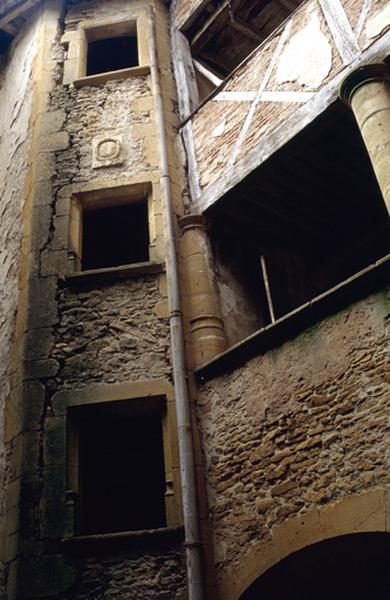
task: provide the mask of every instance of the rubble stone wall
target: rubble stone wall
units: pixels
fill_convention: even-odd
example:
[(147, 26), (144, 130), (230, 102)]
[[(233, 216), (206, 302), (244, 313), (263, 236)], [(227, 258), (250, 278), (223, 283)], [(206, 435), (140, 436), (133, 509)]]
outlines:
[[(159, 154), (150, 78), (146, 68), (140, 73), (78, 89), (72, 85), (63, 85), (63, 66), (67, 56), (61, 41), (63, 34), (101, 19), (105, 22), (149, 18), (148, 5), (155, 8), (164, 86), (174, 95), (174, 84), (168, 82), (171, 72), (167, 12), (160, 2), (136, 0), (74, 2), (64, 15), (61, 2), (49, 0), (42, 9), (43, 23), (35, 37), (38, 50), (32, 73), (33, 118), (30, 123), (31, 149), (28, 145), (26, 108), (29, 104), (28, 85), (30, 63), (18, 56), (23, 77), (14, 90), (9, 82), (12, 106), (9, 110), (10, 136), (1, 141), (9, 154), (9, 179), (3, 177), (9, 232), (13, 236), (10, 257), (4, 259), (4, 279), (8, 272), (7, 293), (14, 303), (6, 309), (12, 318), (17, 305), (15, 259), (22, 235), (22, 223), (18, 221), (23, 195), (23, 179), (27, 173), (29, 188), (24, 193), (30, 202), (31, 209), (24, 225), (23, 293), (17, 309), (21, 316), (17, 325), (24, 337), (18, 349), (21, 363), (13, 400), (9, 404), (8, 453), (13, 465), (9, 481), (7, 500), (13, 513), (8, 518), (7, 556), (13, 567), (8, 587), (10, 596), (26, 599), (57, 598), (93, 599), (103, 597), (184, 600), (186, 574), (179, 532), (173, 541), (164, 545), (151, 541), (145, 551), (96, 552), (92, 550), (77, 556), (65, 549), (61, 539), (68, 533), (66, 518), (66, 425), (64, 415), (56, 415), (51, 401), (59, 390), (73, 391), (91, 384), (165, 380), (171, 386), (169, 326), (164, 261), (164, 238), (159, 185)], [(130, 185), (140, 182), (150, 182), (154, 198), (148, 202), (152, 260), (159, 264), (150, 272), (113, 276), (108, 280), (68, 281), (72, 270), (69, 259), (69, 211), (64, 207), (75, 185), (81, 192), (84, 186), (110, 190), (113, 184)], [(101, 137), (118, 139), (123, 160), (107, 165), (94, 164), (94, 142)], [(169, 97), (166, 102), (170, 141), (175, 135), (176, 105)], [(180, 498), (176, 458), (171, 458), (175, 492)], [(11, 339), (13, 331), (7, 317), (5, 340)], [(148, 46), (147, 30), (142, 30), (144, 48)], [(175, 200), (180, 201), (179, 185), (176, 181)], [(175, 446), (175, 427), (170, 430)]]
[(248, 361), (244, 366), (204, 383), (200, 388), (199, 417), (206, 463), (208, 496), (214, 532), (216, 560), (221, 580), (240, 565), (243, 570), (250, 548), (262, 539), (266, 540), (274, 526), (366, 490), (382, 488), (390, 483), (388, 435), (389, 428), (388, 365), (387, 359), (389, 295), (381, 291), (326, 319), (280, 347)]

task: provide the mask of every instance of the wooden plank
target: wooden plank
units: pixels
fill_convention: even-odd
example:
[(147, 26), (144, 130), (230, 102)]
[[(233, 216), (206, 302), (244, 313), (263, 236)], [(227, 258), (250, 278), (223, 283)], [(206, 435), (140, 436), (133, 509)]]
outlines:
[(358, 39), (362, 31), (364, 25), (366, 21), (368, 14), (370, 11), (374, 3), (374, 0), (365, 0), (362, 10), (359, 16), (358, 22), (357, 24), (354, 32), (356, 39)]
[(318, 0), (325, 18), (326, 20), (343, 63), (346, 65), (350, 64), (356, 57), (361, 52), (351, 26), (340, 0)]
[[(311, 99), (316, 94), (312, 92), (282, 91), (269, 91), (263, 93), (259, 102), (280, 102), (284, 103), (288, 102), (297, 103), (304, 103)], [(228, 101), (235, 102), (252, 102), (256, 96), (256, 92), (252, 91), (222, 91), (210, 101), (215, 102)]]
[(197, 85), (195, 72), (190, 49), (188, 41), (182, 33), (172, 24), (171, 29), (172, 51), (173, 64), (179, 103), (180, 119), (184, 119), (195, 110), (199, 103), (198, 89)]
[[(189, 44), (186, 38), (176, 27), (172, 19), (171, 33), (173, 62), (174, 72), (178, 94), (180, 116), (183, 119), (195, 109), (199, 101), (196, 79)], [(200, 188), (197, 162), (194, 149), (194, 144), (192, 130), (192, 123), (189, 121), (183, 128), (181, 134), (188, 161), (188, 177), (191, 197), (196, 200), (200, 195)]]
[(227, 0), (207, 19), (207, 20), (191, 41), (191, 47), (194, 54), (196, 55), (222, 27), (227, 20), (229, 16), (228, 10), (229, 4)]
[(0, 30), (2, 30), (11, 35), (14, 36), (17, 34), (18, 30), (18, 28), (10, 23), (2, 23), (0, 20)]
[(192, 24), (208, 3), (211, 0), (198, 0), (197, 2), (194, 0), (176, 0), (176, 2), (172, 2), (172, 6), (173, 10), (172, 14), (173, 20), (180, 31), (186, 31)]
[(37, 5), (40, 0), (22, 0), (22, 2), (18, 2), (12, 7), (7, 10), (2, 14), (0, 10), (0, 28), (5, 30), (5, 26), (16, 18), (20, 16), (24, 13), (29, 9)]
[(283, 30), (275, 50), (260, 85), (255, 98), (253, 101), (250, 109), (235, 144), (230, 158), (226, 166), (226, 170), (230, 170), (236, 159), (247, 132), (251, 123), (258, 104), (259, 103), (271, 76), (273, 69), (282, 50), (289, 33), (292, 26), (292, 20), (289, 20)]
[(188, 178), (191, 196), (191, 197), (194, 202), (198, 200), (201, 194), (201, 189), (199, 181), (199, 171), (194, 147), (194, 143), (192, 129), (192, 123), (188, 121), (181, 131), (184, 145), (186, 150), (188, 166)]
[(203, 191), (196, 204), (196, 209), (200, 214), (217, 203), (222, 196), (263, 163), (276, 151), (284, 145), (327, 108), (337, 99), (340, 85), (349, 72), (368, 61), (382, 60), (387, 56), (390, 43), (390, 31), (361, 54), (346, 68), (341, 72), (308, 102), (297, 110), (279, 127), (270, 134), (235, 165), (233, 170), (221, 176), (218, 180)]
[(253, 40), (259, 43), (263, 40), (263, 37), (259, 35), (256, 31), (253, 30), (244, 23), (240, 21), (237, 17), (232, 17), (231, 20), (231, 24), (235, 30), (236, 29), (239, 32), (243, 34)]

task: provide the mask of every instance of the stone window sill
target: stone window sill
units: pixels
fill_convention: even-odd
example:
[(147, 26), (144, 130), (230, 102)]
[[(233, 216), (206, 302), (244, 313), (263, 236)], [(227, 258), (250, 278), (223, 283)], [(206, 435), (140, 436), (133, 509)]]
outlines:
[(84, 553), (104, 551), (121, 551), (122, 549), (134, 547), (138, 550), (149, 548), (163, 547), (182, 542), (184, 538), (184, 526), (166, 527), (157, 529), (98, 534), (83, 535), (63, 538), (62, 542), (66, 549), (72, 552), (82, 552)]
[(79, 88), (87, 86), (93, 86), (102, 84), (112, 80), (121, 79), (125, 79), (131, 77), (147, 75), (150, 73), (150, 68), (148, 64), (144, 66), (139, 66), (113, 71), (87, 76), (77, 79), (73, 82), (75, 87)]
[(116, 281), (114, 280), (123, 279), (134, 278), (145, 275), (161, 273), (165, 271), (165, 267), (164, 263), (158, 262), (142, 262), (114, 267), (81, 271), (69, 274), (65, 278), (65, 283), (70, 285), (89, 284), (99, 284), (103, 282)]
[(195, 371), (197, 380), (201, 383), (240, 367), (252, 357), (263, 354), (301, 333), (307, 328), (314, 325), (324, 318), (344, 308), (353, 302), (363, 298), (388, 284), (390, 272), (390, 253), (384, 257), (346, 280), (282, 317), (273, 323), (255, 332), (226, 351), (200, 367)]

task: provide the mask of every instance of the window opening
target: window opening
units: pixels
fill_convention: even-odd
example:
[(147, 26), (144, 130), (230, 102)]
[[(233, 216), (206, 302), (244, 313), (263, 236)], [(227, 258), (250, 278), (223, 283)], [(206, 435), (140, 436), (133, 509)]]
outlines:
[(87, 65), (87, 76), (134, 67), (139, 65), (137, 36), (120, 36), (92, 41), (88, 44)]
[(122, 265), (149, 261), (149, 236), (147, 199), (133, 203), (88, 210), (83, 209), (82, 246), (82, 270), (114, 267)]
[[(217, 268), (217, 277), (225, 326), (230, 343), (235, 343), (260, 328), (278, 319), (365, 268), (389, 253), (390, 226), (384, 202), (360, 133), (350, 112), (337, 103), (239, 184), (225, 196), (224, 202), (209, 212), (209, 227)], [(231, 293), (235, 298), (235, 303), (229, 300)]]
[(166, 526), (164, 456), (162, 426), (163, 404), (156, 400), (154, 408), (139, 401), (130, 400), (72, 408), (72, 420), (76, 425), (78, 431), (79, 495), (79, 534), (97, 534), (160, 528)]

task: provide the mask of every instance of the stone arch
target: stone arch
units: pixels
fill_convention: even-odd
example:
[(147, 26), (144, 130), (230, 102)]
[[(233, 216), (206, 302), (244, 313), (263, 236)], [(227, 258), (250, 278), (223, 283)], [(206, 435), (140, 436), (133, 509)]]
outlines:
[(390, 490), (384, 488), (347, 496), (338, 502), (314, 510), (293, 518), (273, 527), (269, 537), (261, 539), (251, 546), (245, 558), (237, 567), (230, 570), (228, 575), (220, 578), (220, 596), (226, 600), (238, 600), (247, 588), (260, 576), (287, 556), (308, 546), (329, 539), (356, 533), (385, 532), (390, 532)]

